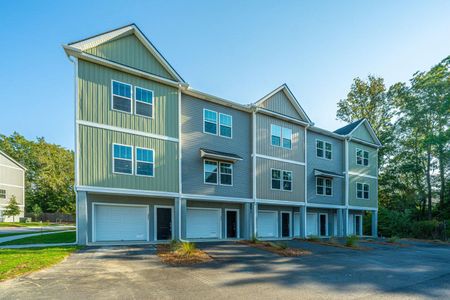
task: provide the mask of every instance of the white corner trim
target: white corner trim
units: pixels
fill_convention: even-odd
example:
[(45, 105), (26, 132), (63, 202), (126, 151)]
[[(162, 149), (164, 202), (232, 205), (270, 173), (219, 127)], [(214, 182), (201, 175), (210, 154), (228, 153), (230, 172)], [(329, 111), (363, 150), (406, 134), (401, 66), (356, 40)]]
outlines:
[(364, 177), (378, 180), (378, 177), (370, 175), (364, 174), (363, 173), (351, 172), (349, 170), (348, 174), (351, 175), (360, 177)]
[(292, 160), (284, 159), (276, 157), (259, 154), (254, 155), (259, 158), (261, 158), (265, 159), (278, 161), (283, 162), (299, 165), (305, 166), (305, 163), (303, 162), (296, 161)]
[(77, 124), (91, 127), (104, 129), (114, 131), (125, 133), (142, 136), (146, 137), (153, 138), (170, 141), (173, 142), (179, 142), (179, 139), (167, 136), (159, 135), (130, 129), (113, 126), (109, 125), (101, 124), (93, 122), (80, 120), (77, 120)]

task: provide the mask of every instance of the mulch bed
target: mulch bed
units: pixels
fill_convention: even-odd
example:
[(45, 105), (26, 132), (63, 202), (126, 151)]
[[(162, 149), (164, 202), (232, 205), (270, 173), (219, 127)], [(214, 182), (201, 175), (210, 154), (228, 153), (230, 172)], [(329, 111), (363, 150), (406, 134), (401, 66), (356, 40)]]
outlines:
[(253, 247), (275, 253), (281, 256), (290, 257), (295, 257), (313, 254), (309, 251), (295, 248), (287, 248), (283, 249), (275, 246), (273, 246), (273, 243), (267, 242), (262, 242), (260, 241), (256, 242), (244, 241), (240, 241), (240, 243)]
[(398, 242), (394, 242), (380, 241), (366, 240), (362, 240), (359, 242), (370, 243), (382, 245), (392, 246), (401, 247), (409, 247), (411, 246), (403, 243)]
[(344, 244), (342, 244), (338, 242), (331, 242), (319, 240), (301, 239), (299, 240), (309, 242), (320, 244), (320, 245), (336, 247), (341, 248), (356, 250), (361, 250), (366, 251), (371, 250), (374, 248), (367, 247), (363, 247), (358, 245), (352, 246), (348, 246)]
[(186, 255), (182, 254), (179, 250), (175, 251), (171, 251), (170, 245), (157, 245), (157, 254), (163, 263), (171, 265), (189, 265), (208, 262), (213, 260), (207, 253), (197, 249), (193, 251), (190, 255)]

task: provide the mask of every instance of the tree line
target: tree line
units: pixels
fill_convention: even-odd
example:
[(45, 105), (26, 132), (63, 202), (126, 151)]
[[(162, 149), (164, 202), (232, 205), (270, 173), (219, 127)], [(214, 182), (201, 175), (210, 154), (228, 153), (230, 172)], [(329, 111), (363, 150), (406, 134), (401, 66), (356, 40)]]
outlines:
[(450, 55), (428, 71), (416, 72), (408, 82), (400, 82), (387, 87), (383, 78), (369, 75), (367, 79), (355, 78), (346, 98), (338, 101), (337, 119), (350, 122), (364, 117), (370, 122), (383, 145), (379, 152), (379, 232), (388, 235), (427, 237), (425, 235), (435, 235), (438, 226), (449, 234), (450, 221), (450, 128)]

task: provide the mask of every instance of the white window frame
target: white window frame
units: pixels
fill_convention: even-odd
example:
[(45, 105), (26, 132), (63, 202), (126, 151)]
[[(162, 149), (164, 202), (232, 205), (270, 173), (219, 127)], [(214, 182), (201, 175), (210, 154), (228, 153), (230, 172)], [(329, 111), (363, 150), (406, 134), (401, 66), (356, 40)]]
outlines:
[[(134, 102), (139, 102), (144, 104), (146, 105), (150, 105), (152, 110), (152, 114), (151, 116), (147, 116), (140, 114), (138, 114), (136, 110), (137, 106), (136, 103), (134, 103), (134, 114), (141, 117), (153, 119), (154, 115), (154, 95), (154, 91), (149, 89), (144, 88), (140, 86), (135, 86), (134, 89)], [(138, 100), (136, 97), (137, 95), (137, 89), (141, 89), (152, 93), (152, 103), (150, 104), (146, 102)]]
[[(317, 196), (321, 196), (332, 197), (334, 193), (333, 188), (333, 179), (319, 176), (317, 176), (316, 179), (316, 194)], [(323, 179), (324, 186), (323, 184), (322, 188), (323, 186), (323, 194), (319, 194), (317, 190), (318, 184), (318, 179)], [(327, 195), (326, 192), (326, 182), (328, 179), (331, 183), (331, 195)]]
[[(204, 159), (203, 162), (203, 170), (204, 180), (204, 184), (213, 185), (219, 185), (219, 180), (220, 182), (219, 175), (219, 165), (218, 161), (206, 159)], [(216, 183), (206, 182), (206, 170), (205, 168), (206, 162), (211, 162), (216, 164), (217, 168), (216, 175), (217, 173), (216, 179), (217, 177)]]
[[(234, 182), (233, 175), (234, 171), (233, 167), (233, 163), (229, 162), (218, 161), (218, 174), (219, 172), (218, 183), (222, 186), (233, 186)], [(221, 166), (223, 163), (228, 164), (230, 165), (231, 173), (231, 174), (224, 173), (224, 174), (229, 175), (231, 175), (231, 184), (223, 184), (221, 178), (222, 173), (221, 170)]]
[[(270, 184), (271, 190), (278, 191), (288, 192), (292, 192), (294, 188), (293, 183), (293, 171), (288, 170), (284, 170), (275, 168), (271, 168), (270, 171)], [(280, 189), (273, 188), (272, 184), (272, 180), (276, 180), (278, 179), (273, 179), (272, 174), (272, 172), (273, 170), (280, 171)], [(291, 173), (291, 181), (290, 179), (291, 185), (291, 189), (289, 190), (284, 189), (284, 185), (283, 184), (285, 180), (284, 181), (283, 175), (284, 172), (288, 172)]]
[[(133, 115), (134, 110), (133, 109), (133, 87), (131, 84), (112, 79), (111, 82), (111, 109), (118, 112), (125, 113)], [(129, 99), (130, 101), (130, 112), (119, 110), (114, 108), (114, 96), (120, 97), (125, 99)], [(119, 95), (114, 94), (113, 83), (115, 82), (130, 86), (130, 98), (129, 98)]]
[[(218, 127), (219, 121), (219, 115), (216, 111), (204, 108), (203, 111), (203, 133), (212, 135), (217, 136), (219, 132), (219, 125)], [(207, 111), (214, 112), (216, 115), (216, 133), (214, 134), (215, 133), (206, 132), (206, 129), (205, 122), (213, 123), (210, 121), (206, 121), (205, 116), (205, 112)]]
[[(112, 168), (113, 174), (128, 175), (133, 176), (134, 174), (134, 147), (131, 145), (122, 144), (118, 143), (113, 143), (112, 146)], [(114, 145), (129, 147), (131, 147), (131, 166), (132, 168), (131, 173), (116, 172), (115, 169), (115, 159), (125, 160), (129, 160), (127, 159), (119, 158), (115, 158), (114, 153)]]
[[(371, 199), (370, 198), (370, 185), (367, 183), (360, 182), (356, 182), (356, 199), (367, 200)], [(358, 197), (358, 184), (361, 184), (362, 188), (362, 197)], [(368, 192), (367, 190), (368, 196), (366, 199), (364, 196), (364, 186), (367, 186), (368, 188)]]
[[(218, 135), (225, 138), (232, 139), (233, 135), (233, 119), (232, 115), (230, 115), (223, 113), (218, 113), (218, 119), (219, 127), (218, 125), (217, 131)], [(231, 121), (231, 126), (227, 125), (223, 125), (220, 121), (220, 116), (222, 116), (222, 115), (230, 117)], [(220, 127), (222, 126), (231, 128), (230, 129), (231, 135), (230, 137), (223, 135), (221, 135), (220, 131)]]
[[(315, 146), (316, 157), (323, 159), (330, 160), (332, 160), (333, 156), (333, 147), (332, 143), (330, 143), (320, 139), (316, 139), (315, 142), (316, 148)], [(323, 146), (322, 150), (323, 156), (319, 156), (317, 153), (318, 148), (319, 150), (318, 143), (319, 142), (321, 142)], [(331, 146), (331, 150), (329, 151), (331, 156), (331, 158), (327, 158), (326, 155), (327, 150), (326, 149), (326, 144), (328, 144)]]
[[(135, 166), (135, 174), (136, 176), (147, 177), (155, 177), (155, 153), (154, 149), (149, 148), (139, 147), (136, 146), (135, 149), (135, 162), (134, 160)], [(154, 175), (147, 175), (137, 174), (137, 163), (140, 162), (144, 163), (148, 163), (150, 162), (142, 161), (138, 161), (137, 154), (137, 150), (139, 149), (152, 151), (153, 155), (152, 169), (152, 174)]]
[[(270, 129), (270, 142), (271, 146), (277, 147), (285, 149), (292, 150), (293, 146), (293, 129), (291, 128), (285, 127), (275, 124), (271, 124)], [(281, 129), (280, 134), (280, 145), (277, 145), (273, 144), (272, 140), (273, 132), (273, 127), (276, 126), (280, 128)], [(284, 147), (283, 144), (283, 139), (284, 139), (283, 135), (283, 131), (284, 129), (289, 130), (291, 131), (290, 142), (291, 140), (290, 147)]]
[[(362, 166), (364, 167), (368, 167), (370, 164), (370, 155), (369, 151), (365, 150), (361, 148), (356, 148), (355, 151), (356, 165)], [(362, 156), (361, 157), (361, 164), (358, 163), (358, 151), (361, 151)], [(364, 164), (364, 153), (367, 153), (367, 165)]]

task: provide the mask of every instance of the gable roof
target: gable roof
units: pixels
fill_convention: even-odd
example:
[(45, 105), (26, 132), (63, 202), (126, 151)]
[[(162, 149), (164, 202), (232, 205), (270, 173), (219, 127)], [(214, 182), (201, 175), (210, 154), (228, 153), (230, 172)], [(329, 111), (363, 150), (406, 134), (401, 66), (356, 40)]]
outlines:
[(281, 91), (285, 94), (287, 98), (293, 106), (297, 113), (305, 120), (310, 124), (312, 125), (313, 123), (301, 106), (287, 85), (285, 83), (280, 86), (259, 100), (254, 103), (253, 105), (257, 107), (261, 107), (262, 104), (269, 99), (274, 95)]
[(382, 145), (372, 127), (366, 118), (363, 118), (349, 124), (345, 126), (334, 131), (334, 133), (345, 136), (351, 136), (362, 124), (366, 125), (367, 129), (368, 132), (373, 139), (376, 143), (377, 146), (382, 146)]
[(18, 162), (12, 158), (11, 157), (1, 150), (0, 151), (0, 155), (4, 156), (6, 158), (15, 164), (19, 167), (23, 169), (23, 170), (27, 170), (27, 168), (22, 165)]
[(168, 73), (180, 82), (185, 83), (184, 79), (183, 79), (163, 56), (151, 42), (134, 23), (100, 34), (81, 40), (70, 43), (66, 46), (77, 49), (81, 51), (85, 51), (88, 49), (93, 48), (110, 41), (126, 36), (130, 34), (134, 34), (147, 49), (157, 60), (163, 67)]

